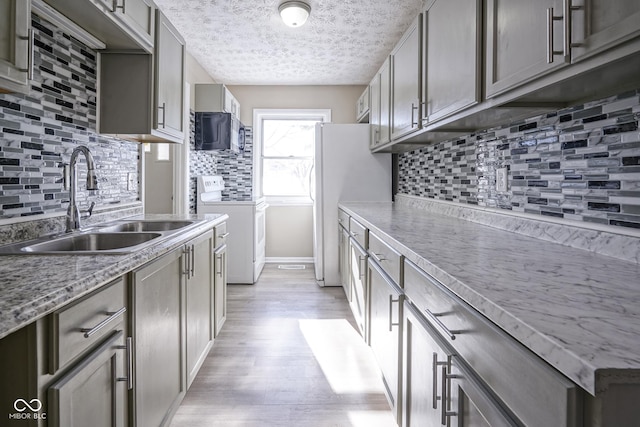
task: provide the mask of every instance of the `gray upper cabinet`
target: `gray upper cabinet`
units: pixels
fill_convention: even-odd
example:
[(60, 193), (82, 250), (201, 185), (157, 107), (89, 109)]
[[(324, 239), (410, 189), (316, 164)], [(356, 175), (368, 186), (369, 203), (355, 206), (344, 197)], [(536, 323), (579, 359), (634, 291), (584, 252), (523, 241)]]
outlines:
[(154, 43), (155, 16), (156, 6), (152, 0), (44, 0), (44, 1), (105, 43), (108, 49), (122, 49), (143, 50), (150, 53), (153, 51)]
[(370, 105), (369, 120), (371, 132), (370, 143), (370, 147), (374, 148), (378, 143), (380, 131), (380, 102), (381, 104), (380, 74), (376, 73), (369, 85), (370, 101)]
[(636, 0), (571, 0), (572, 9), (569, 14), (571, 22), (571, 56), (572, 62), (576, 62), (636, 37), (640, 36), (640, 2)]
[(109, 51), (101, 52), (99, 57), (100, 79), (99, 91), (98, 132), (102, 134), (116, 135), (120, 138), (143, 142), (169, 142), (182, 143), (184, 136), (183, 111), (185, 68), (185, 49), (184, 40), (159, 9), (157, 15), (155, 55), (126, 51)]
[(369, 86), (367, 86), (359, 98), (357, 104), (356, 113), (356, 117), (357, 121), (361, 123), (369, 121), (369, 113), (370, 99)]
[(436, 0), (424, 13), (423, 36), (423, 105), (422, 112), (423, 126), (481, 102), (481, 68), (482, 60), (481, 43), (482, 39), (481, 0)]
[(485, 17), (486, 41), (485, 64), (485, 87), (486, 97), (490, 98), (522, 85), (536, 78), (568, 65), (569, 52), (564, 49), (563, 36), (564, 38), (563, 4), (561, 0), (512, 0), (508, 1), (494, 0), (487, 0)]
[(0, 92), (18, 92), (27, 93), (29, 89), (29, 74), (31, 45), (30, 20), (30, 0), (0, 0)]
[(378, 73), (380, 80), (379, 116), (379, 129), (376, 141), (376, 146), (383, 145), (391, 141), (391, 61), (390, 56), (384, 62)]
[(184, 134), (183, 114), (185, 69), (186, 52), (184, 39), (161, 11), (157, 9), (156, 58), (155, 68), (156, 82), (155, 92), (156, 96), (156, 131), (169, 139), (182, 139)]
[(392, 78), (391, 102), (392, 108), (392, 117), (391, 138), (396, 139), (416, 131), (420, 129), (421, 65), (422, 21), (422, 13), (413, 22), (391, 54)]

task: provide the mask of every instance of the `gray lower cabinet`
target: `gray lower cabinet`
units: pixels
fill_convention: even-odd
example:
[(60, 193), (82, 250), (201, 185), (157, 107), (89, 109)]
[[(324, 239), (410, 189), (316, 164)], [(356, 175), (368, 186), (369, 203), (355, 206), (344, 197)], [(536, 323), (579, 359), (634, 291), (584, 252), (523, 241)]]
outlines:
[(571, 6), (568, 17), (571, 28), (571, 56), (572, 62), (577, 62), (590, 56), (640, 36), (640, 2), (636, 0), (573, 0), (566, 4)]
[(215, 332), (215, 336), (218, 336), (227, 317), (227, 245), (226, 245), (228, 234), (226, 221), (215, 226), (214, 231), (215, 250), (214, 253), (214, 300), (215, 310), (213, 327)]
[(564, 26), (562, 20), (553, 19), (554, 16), (562, 16), (564, 3), (560, 0), (512, 0), (508, 1), (494, 0), (487, 0), (485, 7), (485, 36), (486, 40), (485, 63), (485, 91), (487, 99), (500, 94), (567, 65), (570, 53), (563, 50)]
[(359, 330), (363, 337), (366, 337), (366, 313), (367, 289), (367, 253), (354, 238), (347, 238), (347, 246), (348, 250), (347, 255), (347, 260), (349, 267), (349, 281), (351, 292), (350, 307)]
[(208, 353), (212, 345), (214, 337), (214, 330), (212, 318), (214, 314), (213, 260), (213, 232), (209, 231), (186, 244), (184, 249), (183, 264), (183, 275), (186, 279), (185, 289), (186, 299), (186, 349), (188, 384), (190, 386)]
[(369, 344), (376, 358), (381, 371), (389, 402), (395, 417), (399, 421), (401, 417), (401, 390), (400, 386), (401, 372), (401, 328), (403, 295), (401, 290), (369, 256), (368, 261), (369, 293)]
[(31, 16), (30, 11), (30, 0), (0, 0), (0, 92), (18, 92), (27, 93), (29, 89), (29, 69), (31, 65), (30, 59), (32, 38), (30, 27)]
[(226, 320), (227, 316), (227, 263), (226, 259), (227, 253), (227, 246), (224, 244), (216, 249), (214, 253), (216, 266), (215, 271), (214, 287), (215, 291), (215, 319), (214, 323), (215, 329), (215, 336), (218, 336)]
[(186, 378), (185, 349), (186, 342), (185, 329), (185, 311), (183, 269), (183, 249), (178, 249), (148, 264), (132, 273), (131, 294), (131, 305), (133, 309), (132, 326), (134, 345), (134, 369), (133, 418), (135, 427), (155, 427), (167, 425), (186, 392), (187, 384)]
[(338, 227), (339, 257), (339, 264), (340, 282), (342, 285), (347, 301), (351, 302), (353, 296), (350, 278), (350, 265), (349, 261), (350, 257), (349, 252), (349, 233), (347, 229), (341, 226)]
[(124, 360), (125, 337), (122, 329), (113, 332), (105, 341), (52, 385), (48, 388), (48, 407), (47, 418), (49, 427), (127, 427), (127, 375)]

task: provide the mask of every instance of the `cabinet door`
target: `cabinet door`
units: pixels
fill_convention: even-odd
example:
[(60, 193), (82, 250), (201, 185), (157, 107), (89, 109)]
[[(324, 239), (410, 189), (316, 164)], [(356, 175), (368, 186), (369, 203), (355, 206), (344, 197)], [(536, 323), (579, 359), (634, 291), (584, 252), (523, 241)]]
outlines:
[(215, 261), (215, 277), (214, 281), (215, 293), (215, 335), (218, 336), (225, 321), (227, 316), (227, 245), (225, 244), (216, 249), (214, 253)]
[(369, 87), (367, 86), (359, 98), (357, 103), (356, 116), (358, 122), (367, 122), (367, 116), (368, 118), (370, 100)]
[(339, 241), (339, 266), (340, 280), (348, 302), (352, 302), (352, 293), (349, 266), (349, 232), (344, 228), (340, 226), (338, 227)]
[(441, 426), (443, 405), (442, 400), (442, 367), (448, 367), (450, 362), (450, 353), (444, 350), (439, 340), (425, 321), (413, 306), (405, 302), (404, 307), (404, 325), (403, 401), (402, 426), (406, 427)]
[(51, 386), (48, 390), (48, 408), (47, 419), (49, 427), (84, 427), (88, 426), (103, 427), (123, 427), (127, 425), (127, 409), (126, 405), (127, 389), (126, 372), (124, 366), (124, 336), (122, 331), (116, 331), (108, 339)]
[(145, 43), (148, 47), (153, 47), (154, 40), (155, 14), (156, 9), (152, 0), (115, 0), (113, 4), (117, 15), (122, 21), (127, 30), (133, 33), (137, 38)]
[(156, 106), (155, 125), (157, 132), (175, 137), (181, 137), (184, 130), (183, 115), (185, 47), (184, 40), (175, 28), (160, 10), (157, 10), (156, 43), (155, 51), (156, 55), (155, 73), (156, 77), (155, 91), (156, 95)]
[(209, 351), (214, 337), (214, 332), (212, 318), (214, 312), (213, 277), (213, 233), (209, 232), (190, 242), (186, 245), (183, 260), (183, 275), (187, 277), (186, 286), (186, 331), (187, 343), (186, 352), (187, 360), (188, 386), (191, 384)]
[(369, 85), (370, 99), (370, 105), (369, 120), (371, 132), (370, 143), (371, 148), (377, 146), (380, 140), (380, 130), (381, 108), (381, 77), (379, 73), (376, 73)]
[(400, 379), (401, 365), (400, 361), (401, 341), (402, 298), (401, 291), (385, 275), (380, 268), (369, 258), (368, 266), (370, 309), (369, 343), (381, 369), (387, 393), (394, 415), (399, 416), (400, 400)]
[(481, 7), (480, 0), (438, 0), (424, 13), (423, 38), (423, 102), (422, 117), (430, 123), (476, 104), (480, 101), (481, 77), (481, 42), (482, 38)]
[(564, 26), (562, 20), (553, 19), (549, 23), (549, 15), (561, 16), (563, 12), (561, 0), (487, 0), (485, 17), (486, 39), (486, 72), (485, 91), (488, 98), (509, 90), (566, 65), (568, 52), (564, 52), (563, 47)]
[(348, 239), (348, 253), (350, 269), (350, 276), (349, 281), (351, 285), (352, 295), (350, 305), (356, 322), (362, 335), (365, 336), (366, 318), (366, 307), (365, 302), (367, 299), (367, 254), (354, 239)]
[(443, 424), (449, 426), (472, 427), (514, 427), (523, 425), (510, 415), (477, 378), (473, 373), (457, 356), (452, 356), (448, 373), (445, 366), (441, 368), (441, 378), (444, 378), (444, 387), (442, 387), (443, 410), (441, 413)]
[(184, 346), (185, 348), (184, 319), (184, 282), (182, 278), (182, 250), (176, 250), (145, 266), (133, 273), (132, 304), (134, 308), (133, 323), (135, 375), (134, 395), (135, 403), (135, 427), (156, 427), (166, 423), (183, 398), (186, 388)]
[(571, 37), (572, 41), (571, 56), (572, 62), (576, 62), (640, 35), (640, 2), (636, 0), (571, 0), (572, 9), (571, 13), (572, 31)]
[(20, 92), (27, 93), (29, 89), (29, 67), (31, 66), (29, 58), (31, 50), (30, 15), (30, 0), (0, 0), (0, 92)]
[(380, 81), (380, 115), (378, 141), (378, 145), (382, 145), (391, 141), (391, 96), (392, 92), (391, 79), (391, 61), (389, 56), (379, 71)]
[(422, 14), (419, 14), (391, 54), (392, 74), (392, 93), (392, 124), (391, 139), (396, 139), (420, 129), (421, 63)]

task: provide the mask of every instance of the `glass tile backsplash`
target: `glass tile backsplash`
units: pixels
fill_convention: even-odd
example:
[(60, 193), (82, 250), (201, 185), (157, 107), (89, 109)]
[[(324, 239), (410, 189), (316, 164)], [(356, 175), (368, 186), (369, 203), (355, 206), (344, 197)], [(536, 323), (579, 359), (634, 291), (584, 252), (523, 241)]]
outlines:
[[(640, 132), (637, 127), (640, 116), (640, 89), (578, 106), (432, 145), (398, 155), (398, 192), (405, 194), (581, 221), (635, 228), (640, 228)], [(496, 170), (500, 168), (507, 168), (509, 184), (507, 191), (497, 191)]]
[[(85, 190), (82, 181), (79, 186), (78, 201), (82, 209), (93, 200), (99, 208), (107, 204), (127, 203), (140, 200), (138, 187), (127, 189), (127, 180), (129, 172), (138, 179), (139, 157), (138, 144), (96, 135), (96, 53), (36, 15), (31, 15), (34, 34), (34, 74), (29, 95), (15, 94), (0, 94), (0, 219), (66, 211), (69, 196), (64, 187), (63, 165), (69, 162), (72, 151), (78, 145), (88, 145), (96, 161), (99, 189), (91, 192)], [(78, 165), (80, 181), (86, 173), (84, 166)]]

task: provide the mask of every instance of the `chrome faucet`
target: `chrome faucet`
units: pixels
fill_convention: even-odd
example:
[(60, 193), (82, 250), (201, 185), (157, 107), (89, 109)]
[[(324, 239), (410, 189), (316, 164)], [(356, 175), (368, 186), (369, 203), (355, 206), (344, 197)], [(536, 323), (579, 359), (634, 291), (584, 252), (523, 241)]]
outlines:
[[(85, 157), (87, 164), (87, 173), (86, 186), (87, 190), (97, 190), (97, 178), (95, 172), (95, 167), (94, 160), (90, 151), (86, 146), (77, 146), (72, 153), (70, 163), (70, 199), (66, 217), (66, 232), (71, 232), (80, 228), (80, 219), (81, 219), (76, 201), (77, 181), (77, 158), (81, 152)], [(88, 212), (90, 216), (96, 202), (92, 202)]]

